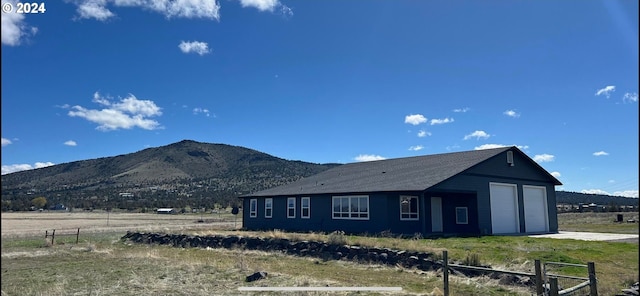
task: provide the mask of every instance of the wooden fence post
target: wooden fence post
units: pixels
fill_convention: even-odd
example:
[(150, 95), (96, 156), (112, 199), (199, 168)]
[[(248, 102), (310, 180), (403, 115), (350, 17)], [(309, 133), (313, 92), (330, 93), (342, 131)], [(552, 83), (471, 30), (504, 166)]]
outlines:
[(558, 278), (556, 277), (550, 277), (549, 280), (550, 287), (549, 296), (557, 296), (559, 295), (558, 286)]
[(55, 229), (53, 229), (51, 237), (52, 237), (51, 243), (53, 246), (54, 242), (55, 234)]
[(444, 296), (449, 296), (449, 289), (448, 272), (449, 274), (448, 267), (448, 252), (447, 250), (443, 250), (443, 272), (444, 292)]
[(598, 296), (597, 285), (597, 281), (594, 262), (588, 262), (588, 272), (590, 291), (590, 296)]
[(535, 261), (535, 279), (536, 291), (536, 295), (544, 295), (543, 277), (542, 274), (541, 262), (538, 258)]
[(76, 238), (76, 244), (78, 244), (79, 238), (79, 236), (80, 228), (77, 229)]

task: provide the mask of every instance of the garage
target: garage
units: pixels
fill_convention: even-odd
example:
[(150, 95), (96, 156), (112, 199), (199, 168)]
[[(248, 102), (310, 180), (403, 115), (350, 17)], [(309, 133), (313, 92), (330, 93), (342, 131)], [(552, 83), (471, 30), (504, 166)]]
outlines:
[(524, 215), (525, 213), (525, 229), (527, 233), (542, 232), (548, 232), (548, 213), (546, 200), (547, 200), (545, 187), (523, 185)]
[(490, 183), (490, 198), (491, 212), (492, 234), (502, 234), (519, 233), (518, 203), (517, 198), (517, 186), (514, 184)]

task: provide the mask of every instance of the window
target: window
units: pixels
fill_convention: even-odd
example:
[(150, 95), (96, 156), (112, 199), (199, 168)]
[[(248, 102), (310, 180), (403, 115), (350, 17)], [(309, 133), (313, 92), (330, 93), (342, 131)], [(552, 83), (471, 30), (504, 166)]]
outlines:
[(253, 218), (257, 217), (257, 199), (251, 199), (250, 202), (250, 217)]
[(468, 208), (466, 207), (457, 207), (455, 208), (456, 212), (456, 224), (468, 224)]
[(302, 197), (301, 200), (301, 218), (310, 218), (310, 198), (308, 197)]
[(287, 218), (295, 218), (296, 199), (295, 197), (291, 197), (287, 199)]
[(419, 216), (418, 215), (418, 196), (400, 196), (400, 220), (418, 220)]
[(333, 206), (332, 207), (332, 215), (333, 219), (346, 219), (369, 220), (369, 196), (334, 196), (332, 199)]
[(265, 201), (265, 218), (272, 218), (272, 208), (273, 202), (272, 198), (266, 198)]

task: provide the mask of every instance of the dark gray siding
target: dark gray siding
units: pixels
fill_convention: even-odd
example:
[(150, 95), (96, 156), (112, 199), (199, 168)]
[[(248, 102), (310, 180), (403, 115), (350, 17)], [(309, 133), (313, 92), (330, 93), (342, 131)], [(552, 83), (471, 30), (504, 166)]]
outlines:
[(476, 192), (477, 196), (478, 222), (478, 226), (481, 234), (490, 234), (492, 227), (491, 223), (490, 190), (489, 184), (492, 182), (501, 183), (516, 184), (518, 189), (519, 216), (520, 220), (520, 231), (524, 233), (524, 225), (525, 221), (524, 216), (522, 186), (526, 185), (545, 186), (547, 193), (547, 201), (549, 221), (549, 232), (557, 232), (558, 227), (557, 219), (555, 191), (555, 187), (546, 174), (532, 166), (529, 160), (523, 158), (518, 154), (514, 152), (514, 166), (509, 166), (506, 161), (506, 152), (498, 155), (466, 171), (431, 188), (430, 191), (436, 191), (440, 190), (451, 191), (463, 191)]
[[(446, 193), (430, 193), (431, 196), (438, 196), (442, 198), (443, 233), (448, 234), (461, 234), (465, 235), (474, 234), (479, 234), (480, 232), (478, 221), (478, 217), (477, 200), (474, 194), (464, 193), (448, 192)], [(457, 224), (456, 219), (456, 207), (466, 207), (468, 212), (468, 224)]]
[[(386, 229), (387, 230), (395, 234), (399, 234), (412, 235), (418, 233), (422, 233), (422, 221), (426, 218), (430, 217), (423, 212), (423, 204), (422, 193), (418, 192), (402, 192), (400, 193), (388, 193), (387, 196), (388, 203), (387, 214), (387, 219), (389, 223)], [(400, 195), (414, 196), (418, 196), (418, 214), (419, 220), (401, 220), (400, 217)]]
[[(369, 194), (369, 220), (335, 219), (332, 218), (332, 195), (295, 196), (296, 200), (296, 218), (287, 218), (287, 196), (283, 196), (273, 197), (273, 213), (272, 218), (265, 218), (264, 213), (264, 197), (260, 197), (256, 198), (258, 202), (258, 214), (256, 218), (251, 218), (249, 214), (249, 205), (251, 198), (245, 198), (243, 204), (243, 227), (248, 230), (266, 230), (279, 229), (287, 231), (316, 231), (321, 232), (344, 231), (347, 233), (364, 233), (375, 234), (389, 229), (389, 216), (388, 207), (389, 207), (387, 195), (383, 194)], [(301, 218), (301, 197), (310, 197), (310, 218)], [(344, 196), (363, 195), (368, 194), (349, 194)]]

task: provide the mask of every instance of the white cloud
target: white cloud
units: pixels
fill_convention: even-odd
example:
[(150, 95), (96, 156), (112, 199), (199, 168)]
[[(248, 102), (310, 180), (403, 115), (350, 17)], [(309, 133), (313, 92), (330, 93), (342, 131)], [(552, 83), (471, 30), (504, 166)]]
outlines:
[(405, 120), (404, 122), (409, 124), (416, 125), (427, 122), (427, 118), (420, 114), (413, 114), (405, 116)]
[(54, 163), (50, 162), (36, 162), (34, 166), (34, 168), (41, 168), (55, 165)]
[(2, 5), (10, 5), (13, 7), (13, 11), (8, 13), (2, 12), (1, 23), (1, 42), (3, 45), (16, 46), (20, 45), (24, 38), (34, 35), (38, 31), (37, 27), (33, 27), (29, 26), (24, 22), (25, 16), (24, 14), (20, 14), (15, 12), (17, 1), (12, 0), (10, 1), (2, 1)]
[(599, 152), (594, 152), (593, 155), (596, 156), (606, 156), (610, 154), (604, 151), (597, 151)]
[(16, 172), (21, 171), (28, 170), (45, 167), (51, 166), (56, 164), (49, 162), (37, 162), (33, 165), (28, 164), (24, 164), (2, 165), (1, 169), (1, 173), (2, 175)]
[(377, 155), (361, 154), (357, 156), (353, 159), (359, 162), (370, 161), (383, 160), (387, 158)]
[(612, 193), (599, 189), (584, 189), (586, 190), (582, 190), (579, 192), (586, 194), (590, 194), (607, 195), (620, 196), (632, 198), (638, 198), (639, 196), (639, 192), (638, 190), (634, 190), (616, 191)]
[(477, 130), (471, 133), (472, 134), (465, 135), (463, 139), (466, 140), (473, 138), (480, 139), (486, 139), (490, 137), (490, 135), (483, 131)]
[(481, 145), (474, 148), (474, 150), (480, 150), (489, 149), (500, 148), (516, 146), (517, 148), (521, 150), (525, 150), (529, 148), (528, 146), (524, 145), (513, 145), (495, 144), (483, 144), (485, 145)]
[(210, 115), (210, 111), (208, 109), (200, 108), (194, 108), (193, 111), (194, 115), (203, 114), (207, 117), (211, 116)]
[(555, 171), (554, 172), (550, 172), (550, 174), (556, 178), (562, 177), (561, 176), (561, 174), (559, 172)]
[(242, 7), (252, 7), (257, 9), (261, 11), (268, 11), (273, 12), (278, 8), (282, 14), (286, 16), (294, 15), (292, 9), (282, 4), (277, 0), (240, 0)]
[(77, 105), (70, 108), (73, 109), (67, 113), (72, 117), (80, 117), (98, 124), (97, 130), (107, 131), (121, 129), (130, 129), (134, 127), (150, 130), (161, 128), (158, 122), (147, 117), (158, 116), (162, 114), (161, 109), (153, 101), (147, 100), (139, 100), (132, 94), (116, 103), (112, 103), (109, 99), (102, 97), (96, 92), (94, 95), (94, 102), (108, 107), (100, 110), (92, 109), (88, 109)]
[(515, 112), (517, 111), (512, 110), (508, 110), (503, 113), (504, 114), (510, 117), (516, 118), (520, 117), (520, 113)]
[(431, 136), (432, 134), (430, 132), (422, 130), (420, 130), (417, 135), (419, 136), (417, 137), (422, 137)]
[(77, 6), (77, 11), (80, 18), (93, 18), (97, 20), (104, 21), (116, 15), (106, 7), (111, 4), (117, 7), (136, 7), (148, 10), (162, 14), (168, 18), (199, 18), (219, 20), (220, 16), (219, 12), (220, 6), (216, 0), (80, 0), (75, 2)]
[(636, 93), (625, 93), (623, 97), (623, 102), (626, 103), (633, 103), (638, 101), (638, 94)]
[(454, 122), (454, 119), (452, 118), (445, 118), (443, 119), (433, 119), (430, 121), (430, 125), (436, 125), (449, 123)]
[(77, 143), (75, 141), (71, 140), (64, 142), (64, 145), (71, 146), (77, 146)]
[(261, 11), (272, 11), (279, 5), (279, 1), (277, 0), (240, 0), (241, 5), (244, 7), (252, 7), (256, 8)]
[(12, 141), (6, 138), (1, 138), (1, 145), (2, 147), (12, 144)]
[(409, 149), (407, 150), (414, 151), (418, 151), (424, 149), (424, 146), (420, 145), (418, 145), (414, 146), (409, 147)]
[(611, 195), (611, 194), (603, 190), (597, 189), (583, 189), (585, 190), (581, 190), (580, 193), (587, 194), (594, 194), (607, 195)]
[(484, 144), (476, 147), (474, 147), (474, 150), (479, 150), (490, 149), (499, 148), (508, 147), (508, 145), (498, 144)]
[(634, 198), (638, 198), (639, 196), (639, 191), (637, 190), (627, 190), (623, 191), (617, 191), (612, 194), (615, 196), (621, 196)]
[(465, 113), (469, 111), (471, 109), (467, 107), (464, 108), (454, 109), (453, 112), (458, 113)]
[(183, 53), (191, 53), (193, 52), (198, 54), (202, 56), (203, 55), (211, 52), (210, 51), (210, 50), (207, 43), (206, 42), (202, 42), (196, 41), (188, 42), (182, 41), (178, 46)]
[(105, 7), (107, 3), (106, 4), (106, 0), (87, 0), (79, 4), (76, 10), (80, 18), (89, 19), (93, 18), (100, 21), (104, 21), (116, 15)]
[(554, 161), (555, 157), (554, 155), (546, 154), (541, 154), (539, 155), (535, 155), (533, 158), (533, 160), (539, 163), (544, 162), (550, 162)]
[(281, 14), (286, 17), (290, 17), (293, 16), (293, 10), (289, 7), (285, 5), (282, 5), (280, 8)]
[(611, 85), (610, 85), (600, 89), (599, 88), (595, 94), (595, 96), (605, 95), (608, 99), (609, 98), (611, 93), (614, 92), (616, 87)]

